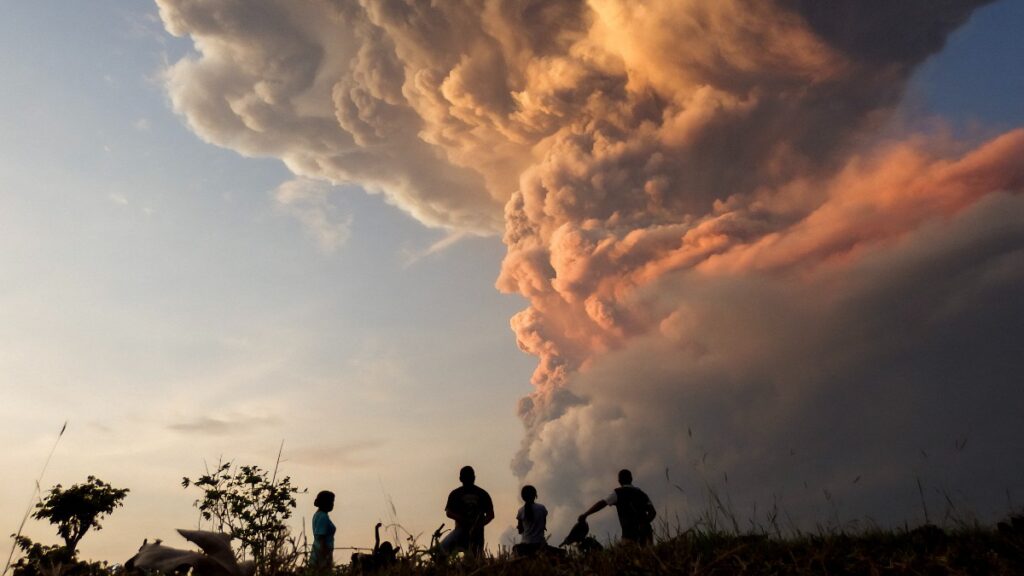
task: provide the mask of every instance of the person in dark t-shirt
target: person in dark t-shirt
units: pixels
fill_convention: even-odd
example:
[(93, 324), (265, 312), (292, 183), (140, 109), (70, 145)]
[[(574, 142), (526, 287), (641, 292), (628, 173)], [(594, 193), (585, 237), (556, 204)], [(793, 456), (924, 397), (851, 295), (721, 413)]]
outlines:
[(622, 533), (622, 539), (644, 545), (649, 545), (653, 543), (653, 530), (651, 524), (656, 515), (656, 511), (649, 497), (640, 489), (632, 486), (632, 475), (629, 470), (623, 469), (618, 473), (619, 486), (606, 498), (597, 502), (578, 518), (579, 522), (584, 522), (588, 516), (599, 511), (607, 506), (615, 506), (617, 511)]
[(446, 554), (460, 550), (476, 555), (482, 554), (484, 546), (484, 527), (494, 519), (494, 512), (492, 500), (486, 491), (475, 485), (475, 473), (472, 467), (466, 466), (460, 470), (459, 478), (463, 485), (449, 494), (445, 509), (446, 515), (455, 521), (455, 527), (440, 543), (441, 548)]

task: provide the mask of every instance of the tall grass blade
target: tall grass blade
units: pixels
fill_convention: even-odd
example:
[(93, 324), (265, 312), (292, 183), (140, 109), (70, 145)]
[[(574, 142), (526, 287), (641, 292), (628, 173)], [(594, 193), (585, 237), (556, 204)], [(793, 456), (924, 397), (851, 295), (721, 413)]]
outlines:
[(17, 532), (14, 536), (10, 552), (3, 571), (0, 575), (6, 575), (10, 567), (17, 545), (17, 541), (21, 534), (34, 506), (41, 495), (41, 485), (42, 479), (49, 465), (56, 448), (65, 432), (68, 424), (67, 419), (63, 424), (38, 476), (35, 481), (35, 488), (23, 517), (20, 522)]

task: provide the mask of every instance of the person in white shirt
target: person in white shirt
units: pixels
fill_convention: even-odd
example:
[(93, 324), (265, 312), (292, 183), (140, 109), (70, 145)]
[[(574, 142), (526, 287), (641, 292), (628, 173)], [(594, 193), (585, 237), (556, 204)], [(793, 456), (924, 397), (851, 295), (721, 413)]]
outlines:
[(525, 504), (517, 511), (517, 531), (522, 535), (520, 544), (513, 546), (513, 552), (519, 556), (526, 556), (533, 555), (547, 547), (545, 536), (547, 516), (548, 512), (545, 506), (536, 502), (537, 496), (537, 489), (531, 485), (525, 485), (520, 492)]

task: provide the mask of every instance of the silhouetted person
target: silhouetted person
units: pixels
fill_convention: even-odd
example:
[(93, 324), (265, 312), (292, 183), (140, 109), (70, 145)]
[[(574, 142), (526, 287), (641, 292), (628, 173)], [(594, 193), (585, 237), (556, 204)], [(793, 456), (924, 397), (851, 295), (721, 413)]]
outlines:
[(382, 523), (378, 522), (375, 527), (375, 542), (373, 552), (373, 556), (377, 567), (381, 567), (389, 565), (395, 562), (398, 551), (399, 550), (388, 541), (381, 543), (379, 533)]
[(387, 541), (381, 543), (379, 533), (382, 523), (378, 522), (375, 527), (375, 542), (371, 554), (364, 554), (356, 553), (352, 555), (352, 567), (358, 569), (363, 572), (372, 572), (389, 566), (395, 563), (398, 551), (399, 550)]
[(516, 516), (518, 533), (522, 535), (520, 544), (513, 546), (513, 552), (519, 556), (525, 556), (534, 555), (544, 550), (547, 546), (545, 538), (546, 522), (548, 512), (545, 506), (536, 502), (538, 494), (536, 488), (531, 485), (526, 485), (521, 489), (521, 494), (524, 504), (518, 511)]
[(578, 518), (578, 522), (585, 523), (587, 517), (601, 510), (607, 506), (615, 506), (617, 511), (622, 533), (622, 539), (644, 545), (653, 544), (653, 530), (651, 524), (656, 515), (656, 511), (649, 497), (640, 489), (632, 486), (632, 474), (628, 469), (622, 469), (618, 475), (619, 486), (606, 498), (597, 502)]
[(309, 565), (315, 569), (322, 570), (329, 570), (333, 568), (333, 560), (334, 538), (336, 531), (336, 527), (328, 515), (334, 509), (335, 493), (328, 491), (320, 491), (313, 502), (318, 511), (313, 514), (312, 523), (313, 543), (310, 556)]
[(460, 471), (459, 478), (463, 485), (449, 493), (445, 509), (446, 515), (455, 522), (455, 528), (440, 542), (441, 550), (447, 554), (462, 549), (469, 554), (481, 555), (484, 547), (484, 527), (494, 519), (494, 512), (492, 500), (486, 491), (475, 485), (475, 473), (472, 467), (464, 466)]

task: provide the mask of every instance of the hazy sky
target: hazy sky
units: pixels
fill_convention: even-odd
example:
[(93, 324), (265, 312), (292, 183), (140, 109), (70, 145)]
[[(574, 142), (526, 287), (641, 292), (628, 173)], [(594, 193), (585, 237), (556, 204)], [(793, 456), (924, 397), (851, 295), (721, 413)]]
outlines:
[[(366, 546), (393, 501), (399, 523), (418, 535), (436, 528), (459, 467), (470, 462), (497, 505), (492, 545), (511, 525), (522, 481), (537, 482), (559, 528), (613, 486), (614, 470), (628, 465), (670, 512), (699, 513), (701, 479), (735, 475), (737, 502), (765, 501), (810, 478), (812, 495), (783, 493), (798, 513), (833, 515), (821, 491), (844, 496), (843, 521), (878, 513), (914, 520), (915, 473), (986, 518), (1024, 489), (1018, 456), (1024, 424), (1019, 353), (1024, 244), (1020, 128), (1024, 123), (1024, 53), (1016, 34), (1024, 25), (1024, 5), (1011, 0), (980, 7), (960, 29), (885, 35), (926, 40), (865, 48), (856, 34), (835, 34), (826, 15), (779, 0), (772, 32), (757, 29), (766, 16), (703, 10), (689, 36), (693, 50), (668, 53), (671, 2), (655, 2), (650, 14), (631, 14), (611, 1), (553, 3), (546, 12), (448, 10), (403, 19), (371, 0), (344, 10), (269, 2), (249, 11), (219, 0), (207, 11), (186, 2), (46, 1), (8, 3), (0, 28), (0, 426), (6, 446), (0, 516), (14, 532), (57, 431), (70, 423), (41, 484), (72, 484), (91, 474), (131, 491), (125, 505), (81, 545), (86, 556), (123, 562), (147, 536), (181, 544), (172, 529), (195, 525), (194, 493), (179, 484), (221, 457), (270, 467), (283, 440), (283, 470), (300, 486), (337, 492), (338, 546)], [(935, 22), (893, 19), (896, 31), (922, 31)], [(28, 535), (52, 542), (49, 527), (30, 521)], [(312, 514), (312, 494), (300, 498), (297, 521)], [(850, 27), (874, 22), (862, 13)]]
[[(174, 527), (195, 525), (194, 494), (180, 488), (181, 476), (198, 474), (219, 456), (272, 467), (280, 441), (285, 440), (285, 471), (301, 486), (338, 492), (339, 545), (366, 545), (376, 519), (386, 519), (385, 494), (393, 498), (400, 522), (422, 531), (442, 523), (445, 491), (457, 484), (458, 467), (472, 460), (504, 511), (514, 506), (516, 484), (507, 467), (522, 430), (514, 412), (515, 400), (529, 390), (530, 358), (517, 350), (507, 320), (524, 302), (493, 289), (503, 250), (498, 238), (464, 240), (431, 255), (428, 249), (447, 234), (426, 228), (376, 197), (348, 187), (326, 199), (327, 221), (339, 236), (325, 247), (287, 207), (275, 201), (275, 189), (291, 177), (279, 161), (246, 158), (199, 141), (171, 110), (159, 76), (166, 65), (188, 51), (188, 43), (166, 35), (152, 4), (116, 2), (97, 3), (15, 3), (3, 20), (0, 165), (0, 314), (3, 435), (7, 444), (0, 504), (9, 534), (16, 527), (52, 440), (66, 418), (70, 424), (43, 482), (71, 484), (91, 474), (132, 491), (124, 507), (82, 545), (85, 553), (122, 561), (147, 536), (175, 540)], [(298, 515), (311, 516), (312, 495), (302, 499)], [(49, 539), (49, 527), (29, 525), (32, 536)]]

